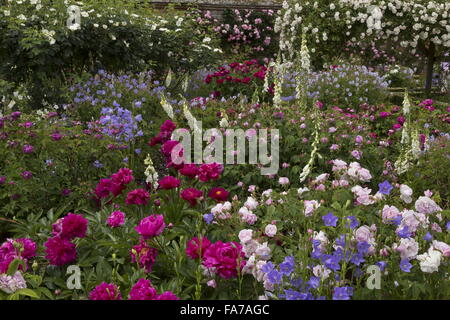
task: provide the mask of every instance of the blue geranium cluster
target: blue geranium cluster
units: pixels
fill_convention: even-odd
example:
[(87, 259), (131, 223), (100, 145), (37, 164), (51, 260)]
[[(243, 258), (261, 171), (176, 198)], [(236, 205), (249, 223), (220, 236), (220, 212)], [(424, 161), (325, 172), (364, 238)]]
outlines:
[[(293, 256), (286, 256), (283, 262), (276, 266), (272, 262), (268, 262), (262, 267), (262, 271), (267, 274), (267, 281), (277, 288), (277, 299), (294, 300), (325, 300), (326, 296), (320, 294), (321, 278), (316, 276), (312, 276), (308, 279), (303, 279), (295, 273), (295, 260)], [(333, 300), (346, 300), (350, 299), (353, 293), (353, 287), (334, 287)], [(334, 280), (339, 281), (339, 276), (336, 275)]]
[(143, 131), (140, 129), (138, 124), (142, 121), (142, 116), (140, 115), (133, 116), (133, 113), (129, 110), (121, 107), (118, 103), (114, 101), (114, 108), (102, 108), (101, 113), (100, 121), (99, 121), (102, 126), (102, 133), (114, 138), (119, 141), (124, 142), (128, 142), (133, 139), (137, 137), (143, 136)]

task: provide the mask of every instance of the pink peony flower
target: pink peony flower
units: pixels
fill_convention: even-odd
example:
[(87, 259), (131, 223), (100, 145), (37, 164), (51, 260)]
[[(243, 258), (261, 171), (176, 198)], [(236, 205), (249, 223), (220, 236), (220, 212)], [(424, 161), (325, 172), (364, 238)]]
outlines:
[(238, 268), (242, 269), (245, 265), (245, 261), (244, 259), (245, 255), (240, 244), (236, 242), (231, 242), (225, 243), (218, 241), (207, 248), (204, 256), (203, 265), (208, 268), (214, 270), (221, 278), (228, 279), (237, 276)]
[(134, 263), (138, 262), (139, 266), (142, 268), (144, 268), (147, 273), (151, 273), (153, 265), (157, 257), (158, 253), (157, 249), (154, 248), (149, 246), (145, 241), (141, 241), (139, 245), (133, 246), (133, 250), (130, 251), (131, 256), (132, 258), (132, 262)]
[(203, 258), (206, 250), (211, 244), (211, 243), (206, 237), (202, 237), (200, 241), (197, 237), (193, 238), (187, 242), (186, 253), (187, 256), (194, 260), (199, 258), (201, 256), (202, 260)]
[(46, 247), (45, 254), (46, 252), (45, 258), (49, 261), (51, 265), (62, 266), (72, 262), (76, 260), (77, 256), (75, 245), (67, 240), (63, 239), (59, 237), (53, 237), (48, 239), (44, 246)]
[(152, 286), (150, 281), (143, 278), (142, 278), (138, 280), (138, 281), (132, 288), (130, 292), (130, 300), (156, 300), (157, 298), (157, 292)]
[(130, 192), (129, 192), (126, 199), (126, 203), (130, 205), (147, 205), (148, 201), (149, 201), (150, 197), (149, 193), (143, 189), (136, 189)]
[(172, 176), (166, 176), (159, 181), (159, 186), (163, 189), (168, 190), (179, 187), (180, 185), (180, 180)]
[(111, 214), (107, 219), (107, 223), (110, 227), (115, 228), (124, 225), (125, 221), (125, 215), (123, 212), (119, 211), (115, 211), (111, 213)]
[(90, 300), (122, 300), (122, 297), (120, 292), (117, 286), (113, 284), (110, 284), (103, 282), (101, 284), (97, 286), (90, 292), (89, 297)]
[(135, 229), (144, 239), (145, 240), (154, 237), (159, 236), (163, 231), (166, 225), (165, 224), (164, 219), (162, 215), (151, 215), (141, 220), (139, 224)]
[(192, 205), (190, 206), (194, 206), (197, 204), (197, 200), (201, 199), (203, 195), (203, 192), (194, 188), (188, 188), (184, 190), (183, 190), (180, 195), (182, 199), (186, 200), (187, 201)]

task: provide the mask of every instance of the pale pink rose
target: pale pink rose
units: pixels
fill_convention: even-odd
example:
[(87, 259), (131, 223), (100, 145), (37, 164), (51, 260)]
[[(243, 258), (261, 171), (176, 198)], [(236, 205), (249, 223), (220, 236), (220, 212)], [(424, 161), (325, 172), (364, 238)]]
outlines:
[(382, 210), (382, 222), (385, 224), (393, 223), (392, 222), (397, 216), (401, 215), (399, 210), (394, 206), (391, 206), (385, 205)]
[(433, 240), (432, 244), (434, 247), (436, 249), (442, 252), (443, 256), (446, 257), (450, 257), (450, 246), (447, 244), (443, 242), (435, 240)]
[(275, 236), (277, 232), (277, 228), (276, 225), (270, 224), (268, 224), (265, 228), (265, 234), (269, 237), (273, 237)]
[(251, 240), (252, 240), (253, 232), (253, 230), (249, 229), (244, 229), (240, 231), (238, 236), (240, 240), (241, 243), (244, 244)]
[(362, 241), (369, 242), (371, 239), (372, 235), (370, 230), (368, 226), (362, 226), (357, 229), (354, 232), (355, 239), (359, 242), (364, 242)]
[(400, 253), (401, 260), (402, 259), (412, 259), (416, 257), (418, 253), (419, 247), (417, 242), (412, 238), (402, 238), (399, 245), (395, 248), (396, 251)]

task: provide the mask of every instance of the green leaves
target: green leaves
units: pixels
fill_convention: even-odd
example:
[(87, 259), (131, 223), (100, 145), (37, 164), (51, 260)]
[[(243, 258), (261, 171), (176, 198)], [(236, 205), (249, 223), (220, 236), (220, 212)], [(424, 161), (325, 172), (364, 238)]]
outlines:
[(33, 290), (26, 288), (22, 289), (20, 289), (15, 292), (8, 297), (8, 300), (19, 300), (20, 296), (25, 296), (27, 297), (39, 299), (40, 298), (40, 294), (37, 292)]
[(26, 266), (25, 262), (21, 259), (19, 258), (15, 258), (10, 264), (7, 271), (7, 275), (11, 276), (15, 274), (17, 271), (20, 265), (22, 266), (23, 270), (26, 270)]

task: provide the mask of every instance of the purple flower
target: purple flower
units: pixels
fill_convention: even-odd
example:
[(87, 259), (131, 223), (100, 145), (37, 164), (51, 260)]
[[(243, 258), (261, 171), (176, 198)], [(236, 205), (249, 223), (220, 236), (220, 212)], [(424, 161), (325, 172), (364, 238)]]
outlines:
[(288, 256), (284, 259), (283, 263), (280, 264), (280, 270), (284, 275), (289, 276), (294, 270), (295, 264), (294, 257), (292, 256)]
[(340, 260), (339, 257), (333, 256), (335, 255), (323, 254), (321, 258), (322, 261), (328, 269), (330, 269), (334, 271), (340, 270), (340, 266), (339, 264)]
[(279, 270), (274, 269), (268, 273), (268, 281), (273, 284), (277, 284), (281, 283), (281, 281), (283, 274), (278, 271)]
[(310, 286), (315, 289), (317, 289), (320, 285), (320, 278), (318, 277), (312, 276), (308, 282), (306, 283)]
[(402, 259), (400, 263), (400, 269), (405, 272), (408, 272), (409, 274), (411, 267), (412, 269), (412, 264), (410, 263), (408, 259)]
[(326, 215), (322, 217), (323, 223), (324, 221), (325, 226), (331, 226), (336, 227), (336, 226), (338, 219), (337, 217), (332, 214), (331, 212)]
[(359, 266), (361, 263), (365, 262), (365, 259), (364, 259), (362, 254), (361, 253), (357, 253), (353, 255), (350, 261), (354, 264)]
[(369, 247), (370, 249), (370, 244), (365, 241), (360, 241), (362, 242), (358, 242), (357, 247), (359, 253), (364, 254), (368, 253)]
[(402, 217), (403, 216), (399, 215), (395, 217), (392, 221), (394, 225), (399, 226), (401, 223)]
[(333, 300), (350, 300), (351, 297), (353, 293), (353, 288), (351, 287), (335, 287), (334, 290), (333, 296)]
[(427, 233), (423, 238), (424, 240), (428, 242), (432, 241), (433, 237), (432, 236), (428, 231)]
[(93, 164), (94, 167), (98, 168), (102, 168), (105, 166), (98, 160), (96, 160)]
[(272, 271), (275, 268), (272, 262), (270, 262), (270, 261), (266, 263), (261, 269), (264, 273), (268, 273)]
[(203, 217), (206, 223), (209, 224), (214, 220), (214, 214), (212, 213), (208, 213), (210, 214), (204, 214)]
[(5, 183), (7, 178), (5, 177), (7, 176), (0, 176), (0, 185), (4, 184)]
[(350, 228), (353, 229), (354, 229), (359, 226), (359, 222), (357, 218), (353, 216), (347, 216), (348, 220), (350, 220)]
[(343, 233), (343, 235), (340, 235), (337, 239), (336, 237), (335, 243), (336, 245), (344, 248), (346, 244), (346, 237)]
[(388, 182), (390, 181), (385, 180), (385, 181), (379, 184), (379, 192), (388, 196), (393, 188), (393, 186)]
[(22, 172), (21, 176), (26, 180), (30, 179), (34, 176), (33, 175), (30, 171), (26, 171)]
[(30, 154), (33, 153), (34, 149), (34, 147), (30, 145), (24, 145), (22, 150), (24, 150), (22, 151), (26, 154)]
[(383, 272), (385, 269), (387, 265), (387, 262), (383, 261), (380, 261), (375, 264), (376, 265), (381, 269), (379, 270)]
[(410, 238), (412, 234), (409, 230), (408, 226), (404, 226), (401, 230), (397, 231), (397, 235), (401, 238)]
[(446, 228), (448, 232), (450, 229), (450, 221), (448, 221), (446, 225)]

